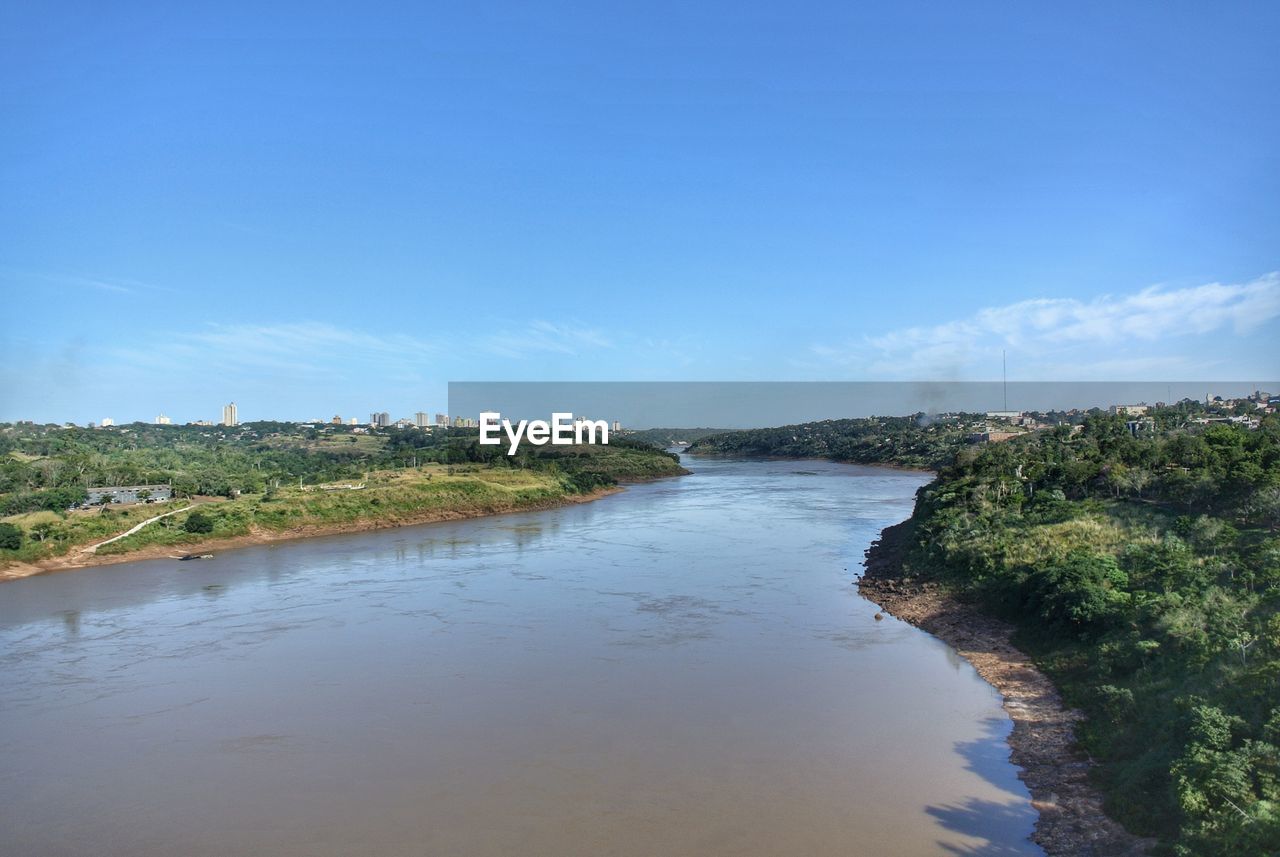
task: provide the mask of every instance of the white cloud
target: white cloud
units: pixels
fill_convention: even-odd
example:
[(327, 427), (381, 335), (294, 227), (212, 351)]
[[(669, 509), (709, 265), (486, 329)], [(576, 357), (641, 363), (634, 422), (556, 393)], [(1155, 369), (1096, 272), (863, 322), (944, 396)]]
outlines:
[[(1105, 373), (1107, 366), (1123, 367), (1118, 371), (1176, 371), (1205, 366), (1182, 355), (1150, 354), (1152, 343), (1168, 344), (1176, 338), (1222, 332), (1247, 335), (1280, 315), (1280, 272), (1272, 272), (1246, 283), (1229, 285), (1217, 283), (1178, 289), (1154, 286), (1130, 295), (1105, 295), (1086, 302), (1070, 298), (1038, 298), (980, 310), (969, 317), (931, 326), (908, 327), (836, 346), (814, 345), (812, 355), (829, 365), (864, 368), (869, 374), (896, 377), (931, 375), (944, 378), (967, 374), (978, 361), (989, 367), (1002, 349), (1019, 352), (1023, 366), (1060, 375)], [(1140, 365), (1129, 359), (1105, 358), (1107, 353), (1126, 352), (1135, 342), (1143, 345)]]

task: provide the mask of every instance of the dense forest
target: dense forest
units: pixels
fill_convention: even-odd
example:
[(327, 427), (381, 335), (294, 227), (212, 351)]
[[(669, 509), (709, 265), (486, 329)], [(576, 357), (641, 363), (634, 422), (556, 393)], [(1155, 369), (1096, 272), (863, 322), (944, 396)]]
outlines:
[(1280, 846), (1280, 506), (1280, 418), (1265, 416), (1256, 430), (1229, 423), (1176, 428), (1176, 414), (1157, 414), (1162, 430), (1149, 437), (1133, 437), (1122, 417), (1090, 415), (1077, 433), (1066, 425), (1000, 443), (965, 448), (921, 493), (914, 518), (914, 545), (905, 562), (907, 574), (938, 581), (1018, 624), (1021, 645), (1038, 659), (1073, 704), (1089, 714), (1080, 740), (1095, 761), (1111, 813), (1139, 833), (1158, 835), (1177, 855), (1273, 854)]

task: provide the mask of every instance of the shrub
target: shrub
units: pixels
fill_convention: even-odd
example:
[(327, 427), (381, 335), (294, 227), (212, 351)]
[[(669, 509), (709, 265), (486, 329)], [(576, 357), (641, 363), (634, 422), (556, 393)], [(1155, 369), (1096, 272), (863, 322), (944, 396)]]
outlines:
[(23, 539), (23, 534), (20, 528), (12, 524), (8, 523), (0, 522), (0, 549), (15, 550), (20, 549)]
[(199, 511), (195, 511), (188, 516), (184, 524), (184, 529), (190, 533), (205, 534), (212, 533), (214, 528), (214, 523), (212, 518), (205, 514)]
[(1123, 589), (1127, 583), (1127, 577), (1111, 556), (1075, 552), (1064, 560), (1032, 575), (1028, 582), (1033, 588), (1031, 601), (1044, 621), (1059, 626), (1084, 630), (1106, 621), (1117, 603), (1124, 600)]

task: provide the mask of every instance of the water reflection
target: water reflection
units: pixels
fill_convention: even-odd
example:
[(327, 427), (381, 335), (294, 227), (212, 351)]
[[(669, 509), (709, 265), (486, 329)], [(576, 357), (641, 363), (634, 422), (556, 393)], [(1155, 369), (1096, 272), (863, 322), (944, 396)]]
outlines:
[(64, 610), (61, 614), (66, 635), (69, 639), (78, 637), (80, 633), (81, 615), (80, 610)]
[(1023, 845), (1005, 840), (1005, 831), (1027, 823), (1029, 809), (1021, 801), (1001, 801), (970, 798), (958, 803), (928, 807), (927, 812), (941, 823), (945, 829), (978, 842), (962, 843), (939, 841), (938, 845), (945, 853), (978, 857), (1025, 857), (1027, 850)]

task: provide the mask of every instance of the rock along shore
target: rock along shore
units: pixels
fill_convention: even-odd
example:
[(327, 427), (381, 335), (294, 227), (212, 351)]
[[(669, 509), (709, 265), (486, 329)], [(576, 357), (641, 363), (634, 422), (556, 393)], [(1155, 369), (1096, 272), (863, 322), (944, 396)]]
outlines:
[(1147, 854), (1155, 841), (1134, 836), (1103, 812), (1101, 797), (1088, 780), (1091, 763), (1075, 743), (1075, 724), (1084, 717), (1080, 711), (1066, 708), (1055, 687), (1030, 659), (1010, 642), (1014, 628), (948, 595), (939, 585), (905, 577), (902, 561), (909, 544), (911, 521), (885, 529), (868, 550), (864, 573), (858, 583), (860, 593), (894, 616), (938, 637), (974, 666), (980, 676), (1003, 695), (1003, 706), (1014, 724), (1010, 735), (1011, 761), (1020, 768), (1019, 776), (1028, 788), (1039, 816), (1032, 839), (1051, 857), (1085, 855), (1089, 857), (1129, 857)]

